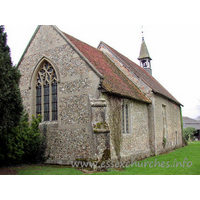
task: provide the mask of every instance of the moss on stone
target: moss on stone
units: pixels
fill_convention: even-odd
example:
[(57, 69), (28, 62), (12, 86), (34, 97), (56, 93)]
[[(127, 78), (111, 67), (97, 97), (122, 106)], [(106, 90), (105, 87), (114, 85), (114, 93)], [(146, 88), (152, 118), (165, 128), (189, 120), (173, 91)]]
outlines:
[(105, 122), (100, 122), (96, 124), (93, 124), (93, 128), (100, 129), (109, 129), (109, 127), (107, 123)]
[(101, 129), (101, 123), (97, 123), (96, 125), (98, 129)]

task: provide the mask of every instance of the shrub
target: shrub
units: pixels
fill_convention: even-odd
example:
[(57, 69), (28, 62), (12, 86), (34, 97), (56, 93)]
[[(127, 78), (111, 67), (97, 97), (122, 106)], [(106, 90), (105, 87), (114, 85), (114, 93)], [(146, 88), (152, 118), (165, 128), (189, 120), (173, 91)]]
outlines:
[(166, 143), (167, 141), (165, 136), (163, 136), (163, 144), (162, 142), (164, 149), (166, 145)]
[(32, 117), (32, 121), (30, 125), (29, 124), (28, 117), (28, 113), (24, 113), (21, 118), (20, 123), (19, 125), (13, 128), (8, 132), (5, 133), (1, 135), (0, 141), (1, 141), (0, 147), (4, 147), (0, 149), (0, 163), (6, 165), (14, 164), (29, 163), (36, 163), (44, 161), (45, 144), (45, 133), (42, 137), (39, 131), (39, 122), (40, 124), (42, 118), (40, 115), (36, 119), (33, 115)]
[[(24, 149), (25, 153), (23, 157), (23, 161), (27, 163), (37, 163), (43, 160), (43, 155), (41, 154), (45, 153), (41, 151), (41, 146), (44, 138), (41, 135), (39, 129), (39, 123), (40, 123), (42, 118), (40, 114), (37, 119), (36, 117), (32, 116), (32, 121), (30, 126), (25, 128), (26, 130), (24, 133)], [(27, 118), (26, 120), (28, 120)], [(28, 116), (27, 117), (28, 119)]]
[(192, 141), (196, 138), (194, 138), (194, 134), (197, 133), (196, 129), (192, 127), (188, 127), (184, 129), (183, 130), (183, 139), (187, 141)]

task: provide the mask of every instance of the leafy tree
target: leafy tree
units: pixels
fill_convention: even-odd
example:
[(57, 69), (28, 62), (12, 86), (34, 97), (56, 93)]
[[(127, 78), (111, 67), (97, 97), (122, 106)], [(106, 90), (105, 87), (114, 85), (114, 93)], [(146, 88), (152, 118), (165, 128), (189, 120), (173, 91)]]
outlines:
[(21, 95), (19, 87), (20, 73), (16, 66), (12, 66), (12, 64), (10, 54), (10, 49), (8, 45), (7, 44), (7, 35), (4, 31), (4, 26), (0, 24), (0, 81), (0, 131), (0, 135), (5, 134), (3, 135), (8, 134), (9, 130), (13, 127), (19, 124), (20, 119), (23, 109)]
[(188, 127), (184, 129), (183, 130), (183, 138), (187, 141), (195, 140), (194, 139), (194, 134), (197, 133), (196, 129), (192, 127)]

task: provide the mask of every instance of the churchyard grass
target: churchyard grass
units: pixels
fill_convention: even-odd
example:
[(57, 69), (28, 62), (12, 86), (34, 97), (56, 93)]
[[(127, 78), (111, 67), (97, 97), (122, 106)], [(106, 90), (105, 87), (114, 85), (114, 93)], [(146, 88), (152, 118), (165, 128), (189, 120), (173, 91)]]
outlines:
[[(130, 164), (126, 167), (120, 169), (108, 168), (108, 172), (96, 172), (91, 174), (98, 175), (200, 175), (200, 141), (196, 141), (191, 143), (187, 146), (173, 151), (165, 154), (151, 157), (134, 163)], [(14, 167), (18, 175), (82, 175), (85, 174), (76, 168), (71, 167), (67, 166), (51, 165), (26, 165), (28, 166)], [(123, 163), (124, 167), (126, 163)]]
[(119, 175), (199, 175), (200, 173), (200, 141), (194, 141), (196, 142), (189, 143), (189, 145), (185, 147), (175, 150), (166, 154), (156, 156), (148, 158), (138, 162), (131, 167), (131, 165), (130, 164), (128, 168), (124, 167), (122, 171), (113, 171), (101, 173), (97, 173), (95, 174)]
[(84, 173), (74, 168), (65, 166), (53, 165), (29, 165), (31, 166), (19, 167), (14, 169), (18, 171), (18, 175), (80, 175)]

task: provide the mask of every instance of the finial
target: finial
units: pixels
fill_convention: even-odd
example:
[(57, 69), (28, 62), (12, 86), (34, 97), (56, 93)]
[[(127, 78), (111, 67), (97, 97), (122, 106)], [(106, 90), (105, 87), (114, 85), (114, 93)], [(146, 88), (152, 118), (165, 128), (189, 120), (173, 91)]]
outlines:
[(144, 41), (144, 37), (143, 26), (141, 26), (142, 34), (142, 41)]

